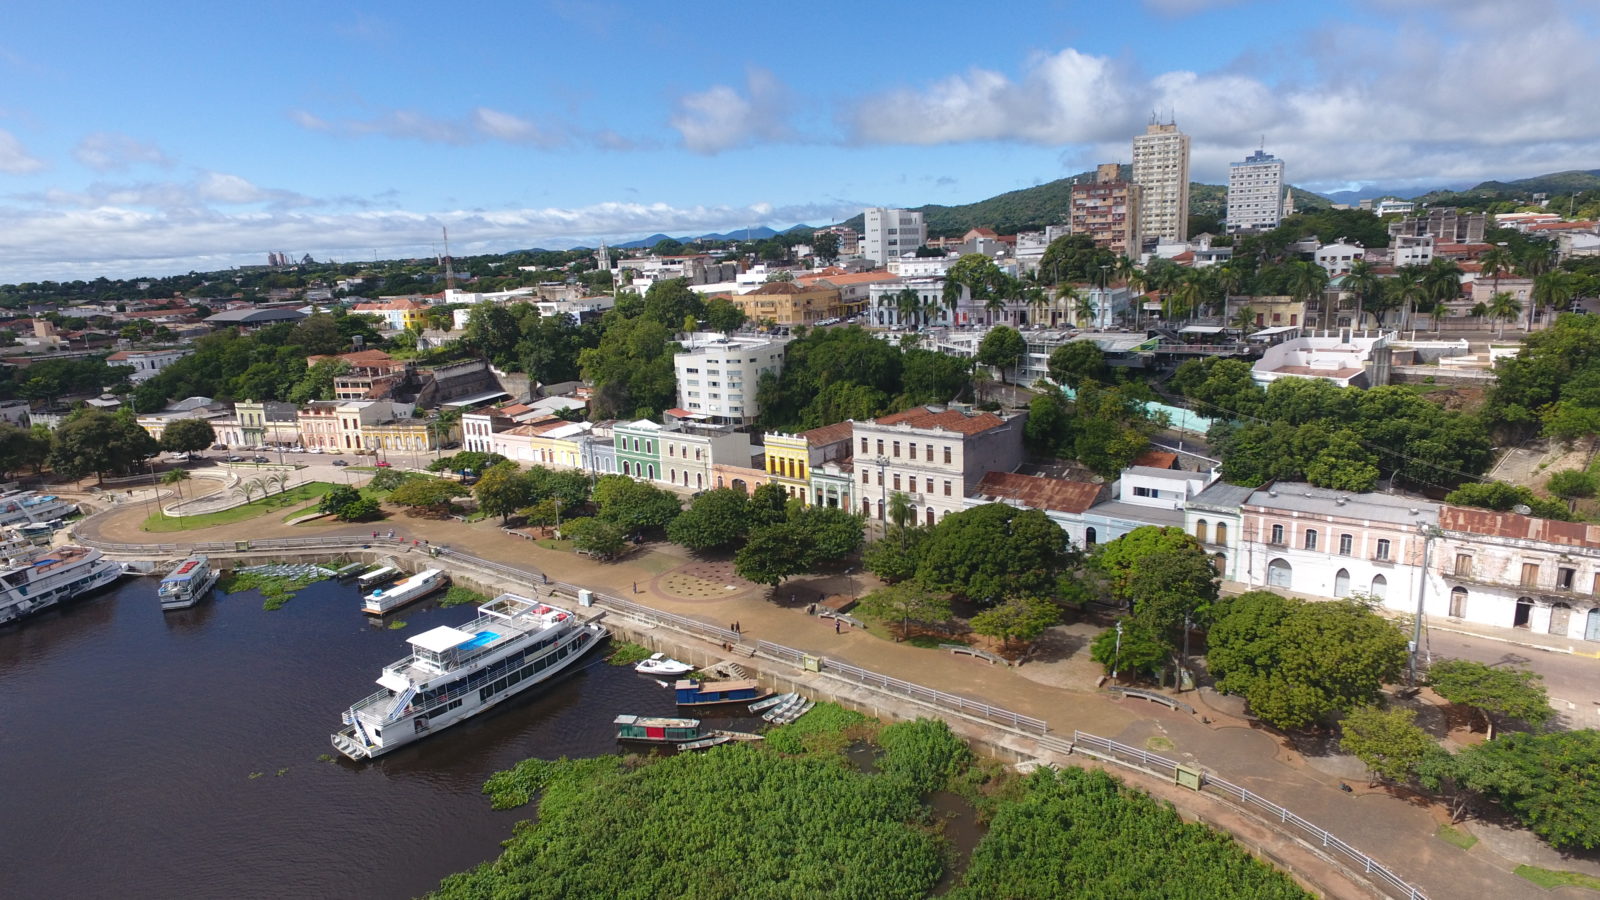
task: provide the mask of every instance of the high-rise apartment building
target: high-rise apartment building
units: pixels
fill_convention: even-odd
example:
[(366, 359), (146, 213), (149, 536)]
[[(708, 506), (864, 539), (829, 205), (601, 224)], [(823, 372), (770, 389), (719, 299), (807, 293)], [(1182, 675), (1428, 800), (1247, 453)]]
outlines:
[(1141, 248), (1139, 225), (1141, 189), (1139, 185), (1122, 180), (1118, 163), (1098, 165), (1095, 181), (1089, 184), (1074, 184), (1071, 189), (1069, 223), (1070, 233), (1090, 235), (1096, 246), (1136, 258)]
[(1240, 162), (1230, 163), (1227, 203), (1226, 230), (1230, 232), (1274, 228), (1280, 223), (1284, 213), (1284, 162), (1263, 151), (1258, 150)]
[(1174, 122), (1164, 124), (1152, 121), (1145, 133), (1133, 138), (1133, 181), (1142, 188), (1138, 231), (1142, 237), (1174, 242), (1187, 240), (1187, 220), (1189, 212), (1189, 181), (1190, 137), (1178, 131)]
[(912, 253), (926, 242), (926, 228), (922, 213), (900, 209), (878, 208), (864, 209), (864, 233), (860, 242), (860, 253), (880, 266), (907, 253)]

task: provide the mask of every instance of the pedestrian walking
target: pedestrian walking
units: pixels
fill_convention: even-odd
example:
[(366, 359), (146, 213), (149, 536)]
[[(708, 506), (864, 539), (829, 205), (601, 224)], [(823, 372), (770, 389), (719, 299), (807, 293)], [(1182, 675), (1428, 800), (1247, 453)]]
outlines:
[(742, 628), (740, 622), (735, 621), (733, 630), (737, 633), (742, 635)]
[(836, 634), (841, 633), (841, 621), (836, 617), (834, 621), (835, 626), (835, 630)]
[(638, 589), (637, 581), (632, 582), (632, 592), (637, 595)]

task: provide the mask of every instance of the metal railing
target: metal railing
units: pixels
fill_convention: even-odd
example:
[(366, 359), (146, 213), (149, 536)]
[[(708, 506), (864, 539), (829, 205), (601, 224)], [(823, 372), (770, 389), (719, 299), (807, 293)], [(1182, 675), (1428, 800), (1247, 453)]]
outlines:
[[(951, 710), (1041, 735), (1047, 731), (1047, 724), (1042, 720), (1022, 715), (1015, 712), (885, 675), (845, 663), (817, 656), (818, 671), (891, 694), (911, 699), (939, 708)], [(765, 641), (757, 641), (757, 650), (764, 655), (803, 668), (806, 658), (812, 655), (799, 650)]]
[[(1352, 863), (1370, 880), (1393, 895), (1411, 900), (1425, 900), (1424, 894), (1369, 856), (1357, 850), (1330, 832), (1300, 817), (1293, 812), (1250, 791), (1208, 773), (1201, 772), (1200, 789), (1224, 798), (1249, 811), (1265, 813), (1263, 820), (1282, 826), (1281, 830), (1308, 841), (1314, 848), (1331, 851)], [(1079, 731), (1074, 733), (1074, 750), (1100, 759), (1138, 769), (1176, 781), (1180, 763), (1145, 750)]]
[(732, 630), (708, 624), (696, 619), (659, 610), (617, 597), (604, 594), (564, 582), (550, 582), (551, 586), (577, 597), (580, 591), (587, 591), (593, 602), (600, 606), (618, 611), (640, 620), (669, 626), (725, 644), (738, 644), (742, 639), (742, 635)]

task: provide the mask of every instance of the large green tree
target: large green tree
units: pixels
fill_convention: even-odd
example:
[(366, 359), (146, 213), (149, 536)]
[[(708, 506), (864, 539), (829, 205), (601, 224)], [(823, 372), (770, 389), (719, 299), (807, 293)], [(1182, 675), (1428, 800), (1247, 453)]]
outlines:
[(725, 549), (741, 543), (751, 528), (750, 500), (742, 490), (724, 488), (704, 492), (693, 499), (688, 507), (669, 524), (667, 531), (668, 540), (696, 551), (711, 551)]
[(1516, 733), (1465, 749), (1450, 760), (1450, 770), (1457, 781), (1503, 807), (1532, 831), (1558, 849), (1593, 849), (1600, 845), (1600, 783), (1594, 775), (1600, 768), (1600, 732), (1589, 729), (1538, 734)]
[(970, 599), (982, 605), (992, 605), (1012, 597), (1053, 595), (1059, 578), (1073, 561), (1065, 533), (1040, 510), (1024, 510), (998, 503), (984, 505), (946, 516), (935, 525), (922, 553), (915, 577), (925, 586)]
[(815, 547), (810, 535), (804, 528), (791, 521), (756, 528), (751, 532), (745, 544), (735, 555), (735, 571), (741, 577), (753, 582), (775, 588), (786, 579), (809, 571), (814, 563)]
[(948, 596), (930, 591), (913, 582), (903, 582), (886, 586), (872, 592), (861, 599), (860, 608), (862, 612), (875, 618), (900, 621), (899, 641), (908, 637), (910, 621), (929, 625), (945, 622), (951, 617), (952, 611)]
[(676, 401), (676, 379), (673, 366), (673, 354), (679, 349), (672, 339), (672, 329), (650, 316), (625, 317), (617, 310), (611, 310), (602, 319), (603, 334), (597, 347), (581, 351), (579, 358), (583, 378), (594, 385), (590, 411), (597, 418), (633, 417), (653, 418)]
[(1027, 348), (1026, 342), (1020, 333), (1012, 328), (1002, 325), (990, 329), (982, 339), (977, 350), (977, 359), (984, 364), (995, 367), (999, 373), (1002, 383), (1006, 383), (1006, 372), (1020, 363), (1026, 354)]
[(1438, 749), (1437, 744), (1423, 729), (1414, 724), (1415, 711), (1407, 708), (1381, 709), (1375, 706), (1360, 706), (1349, 711), (1341, 721), (1340, 748), (1362, 760), (1376, 779), (1404, 785), (1414, 780), (1423, 761)]
[(469, 493), (468, 489), (455, 482), (431, 477), (417, 477), (406, 479), (386, 496), (386, 502), (418, 509), (426, 509), (439, 513), (449, 510), (453, 498), (465, 496)]
[(197, 452), (211, 447), (216, 441), (216, 435), (212, 424), (205, 419), (187, 418), (171, 422), (163, 429), (159, 444), (162, 449), (172, 452)]
[(533, 483), (515, 462), (503, 461), (484, 471), (472, 489), (480, 510), (486, 514), (500, 516), (503, 524), (508, 523), (511, 515), (518, 510), (531, 504), (535, 499)]
[(619, 475), (608, 475), (598, 479), (593, 494), (598, 518), (616, 525), (629, 534), (665, 530), (682, 511), (681, 502), (675, 494), (650, 484)]
[(1049, 599), (1033, 596), (1014, 596), (974, 615), (969, 623), (972, 630), (976, 633), (997, 639), (1008, 646), (1015, 641), (1029, 642), (1040, 636), (1046, 630), (1060, 621), (1061, 607)]
[(1488, 736), (1492, 741), (1497, 723), (1515, 719), (1538, 727), (1553, 718), (1555, 714), (1540, 675), (1527, 669), (1493, 666), (1469, 660), (1450, 659), (1434, 663), (1429, 667), (1427, 683), (1438, 694), (1450, 702), (1475, 708), (1483, 714), (1488, 724)]
[(1395, 680), (1404, 668), (1408, 646), (1406, 635), (1393, 623), (1353, 600), (1306, 603), (1261, 590), (1219, 601), (1208, 636), (1208, 664), (1219, 691), (1244, 696), (1253, 715), (1280, 729), (1300, 729), (1314, 724), (1330, 714), (1377, 702), (1380, 687)]
[(59, 474), (69, 478), (78, 478), (92, 473), (99, 477), (109, 474), (127, 474), (142, 468), (145, 460), (160, 452), (158, 442), (136, 423), (130, 411), (125, 410), (115, 415), (89, 406), (77, 411), (57, 429), (49, 461), (50, 467)]

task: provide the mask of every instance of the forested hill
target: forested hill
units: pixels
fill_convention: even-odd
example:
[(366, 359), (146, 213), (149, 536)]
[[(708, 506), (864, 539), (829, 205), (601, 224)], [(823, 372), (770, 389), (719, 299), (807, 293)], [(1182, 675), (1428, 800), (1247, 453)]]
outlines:
[[(959, 236), (974, 227), (989, 227), (1002, 234), (1011, 234), (1021, 230), (1039, 230), (1048, 225), (1063, 223), (1069, 204), (1072, 184), (1093, 180), (1094, 173), (1087, 172), (1032, 187), (1012, 191), (970, 204), (950, 206), (931, 204), (914, 208), (924, 214), (930, 237)], [(1221, 219), (1225, 213), (1226, 186), (1191, 183), (1191, 215), (1198, 217)], [(1326, 209), (1332, 204), (1325, 197), (1292, 187), (1297, 209)], [(843, 222), (860, 231), (863, 226), (863, 217), (859, 215)], [(1123, 165), (1122, 178), (1131, 178), (1131, 166)]]

